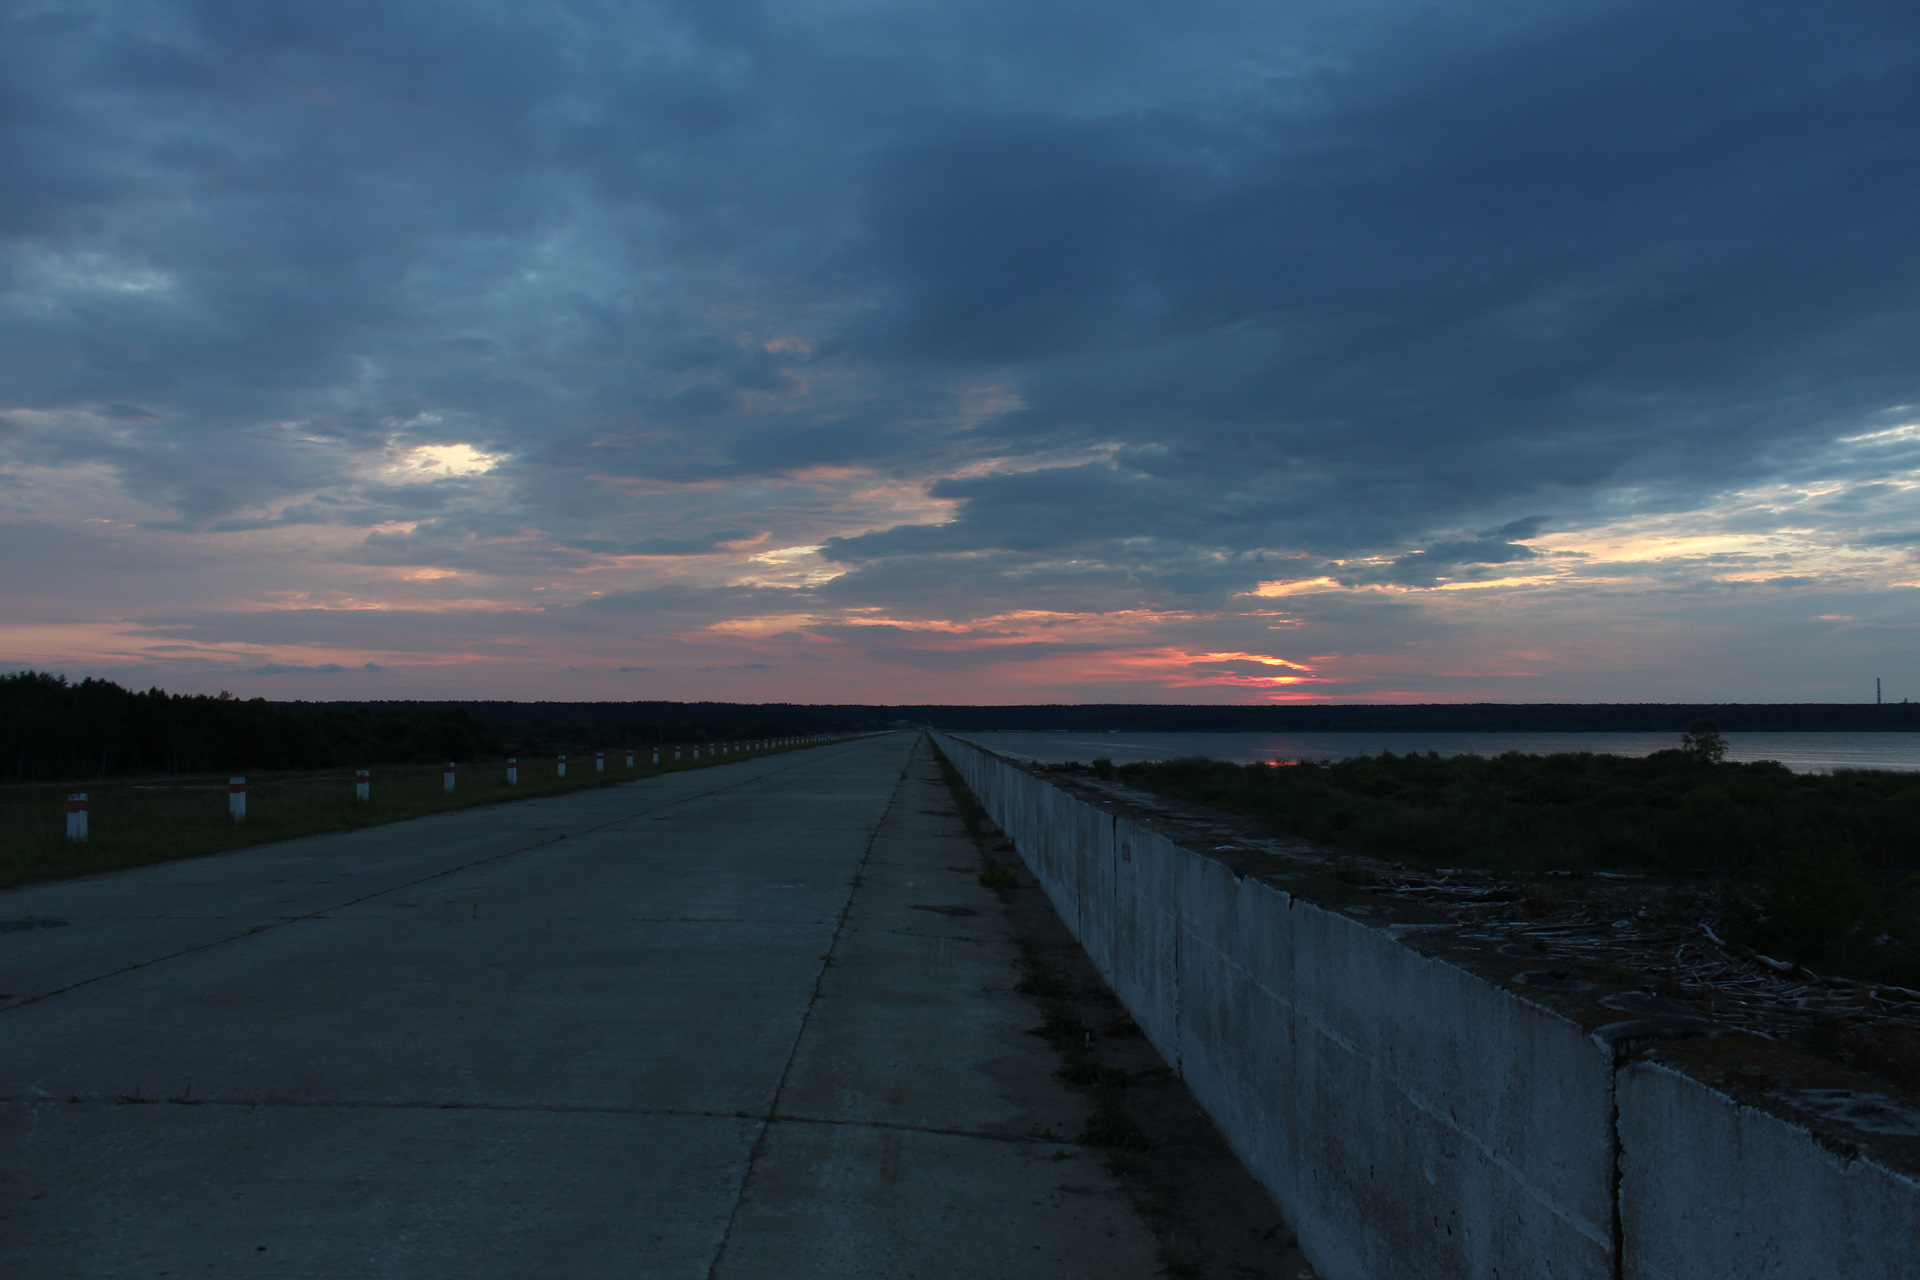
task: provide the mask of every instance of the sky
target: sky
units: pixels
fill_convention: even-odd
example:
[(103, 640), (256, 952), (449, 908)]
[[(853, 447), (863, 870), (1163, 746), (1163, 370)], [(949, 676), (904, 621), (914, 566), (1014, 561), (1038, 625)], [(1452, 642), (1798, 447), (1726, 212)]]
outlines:
[(1920, 6), (1747, 0), (1146, 0), (1103, 6), (1057, 0), (546, 1), (0, 0), (0, 667), (268, 698), (696, 699), (892, 703), (1416, 701), (1858, 701), (1920, 692)]

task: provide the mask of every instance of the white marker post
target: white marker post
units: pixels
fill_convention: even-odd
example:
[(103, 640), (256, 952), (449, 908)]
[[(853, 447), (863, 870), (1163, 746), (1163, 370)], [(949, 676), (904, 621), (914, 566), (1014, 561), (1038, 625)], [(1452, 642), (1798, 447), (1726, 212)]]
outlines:
[(631, 747), (626, 750), (626, 767), (630, 769), (634, 766), (634, 758), (635, 752)]
[(652, 762), (655, 766), (661, 763), (661, 749), (657, 746), (652, 749)]
[(604, 773), (605, 769), (605, 751), (600, 751), (596, 753), (596, 772)]
[(676, 744), (674, 748), (674, 761), (679, 762), (682, 757), (682, 750), (681, 746)]
[(517, 786), (518, 778), (517, 757), (511, 757), (506, 760), (507, 772), (507, 783), (511, 786)]
[(245, 777), (231, 777), (229, 781), (229, 806), (231, 818), (235, 822), (245, 821), (247, 809), (247, 790)]
[(72, 793), (67, 796), (66, 825), (66, 836), (69, 841), (84, 842), (88, 839), (88, 797), (86, 793)]
[(567, 763), (567, 759), (565, 755), (561, 755), (557, 757), (557, 776), (564, 778), (566, 775)]
[(360, 769), (356, 771), (355, 788), (355, 797), (358, 802), (370, 802), (370, 769)]
[(443, 788), (445, 793), (450, 794), (454, 793), (456, 784), (456, 767), (455, 762), (447, 762), (443, 771)]

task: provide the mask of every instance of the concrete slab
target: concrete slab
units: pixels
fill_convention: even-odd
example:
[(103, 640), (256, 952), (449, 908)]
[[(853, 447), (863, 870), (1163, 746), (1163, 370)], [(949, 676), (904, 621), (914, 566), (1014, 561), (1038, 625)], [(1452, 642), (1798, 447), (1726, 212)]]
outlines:
[(716, 1276), (720, 1280), (867, 1277), (1043, 1277), (1125, 1280), (1160, 1275), (1156, 1243), (1097, 1154), (1060, 1140), (1077, 1134), (1086, 1116), (1084, 1100), (1054, 1077), (1057, 1060), (1031, 1032), (1039, 1019), (1031, 1002), (1016, 992), (1018, 953), (999, 900), (977, 882), (977, 853), (948, 815), (952, 799), (929, 751), (917, 751), (867, 859), (778, 1101), (778, 1112), (757, 1155)]
[(620, 1114), (423, 1108), (45, 1104), (14, 1115), (0, 1150), (8, 1174), (0, 1232), (0, 1273), (23, 1278), (155, 1276), (248, 1277), (445, 1277), (614, 1276), (704, 1277), (737, 1193), (737, 1177), (759, 1126), (753, 1120)]
[[(1028, 1135), (1078, 1129), (1078, 1101), (1058, 1083), (1013, 982), (1011, 946), (970, 873), (971, 850), (924, 810), (950, 806), (923, 746), (900, 734), (580, 793), (0, 894), (0, 919), (59, 918), (70, 924), (0, 937), (0, 1139), (0, 1274), (28, 1276), (709, 1276), (725, 1256), (726, 1273), (1065, 1276), (1063, 1259), (1113, 1259), (1088, 1274), (1150, 1276), (1154, 1245), (1091, 1155)], [(981, 910), (973, 917), (919, 910), (922, 901)]]
[(1160, 1275), (1153, 1243), (1095, 1154), (1076, 1148), (859, 1125), (819, 1125), (788, 1122), (776, 1126), (754, 1166), (748, 1197), (716, 1274), (717, 1280), (996, 1280), (1013, 1277), (1053, 1280), (1141, 1280)]
[(843, 781), (871, 790), (892, 780), (875, 776), (840, 780), (837, 762), (858, 743), (684, 771), (626, 785), (461, 811), (384, 826), (254, 847), (119, 872), (0, 891), (0, 921), (59, 921), (58, 927), (0, 932), (0, 1009), (190, 950), (219, 945), (295, 920), (374, 901), (385, 895), (539, 851), (567, 852), (583, 837), (597, 833), (643, 834), (642, 847), (653, 847), (657, 834), (707, 822), (712, 814), (699, 812), (702, 801), (734, 802), (744, 786), (783, 790), (780, 780), (797, 771), (811, 784), (783, 802), (793, 807), (795, 833), (821, 823), (872, 821), (836, 812), (834, 795)]

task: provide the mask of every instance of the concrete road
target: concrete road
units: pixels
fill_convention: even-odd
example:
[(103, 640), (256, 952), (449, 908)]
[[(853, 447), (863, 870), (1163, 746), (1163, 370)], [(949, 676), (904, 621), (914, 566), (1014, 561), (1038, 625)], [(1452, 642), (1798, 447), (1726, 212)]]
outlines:
[(1156, 1275), (1155, 1244), (1095, 1154), (1072, 1144), (1083, 1104), (1055, 1080), (1028, 1002), (1012, 991), (1014, 952), (925, 744), (902, 733), (538, 801), (532, 800), (0, 894), (0, 1274), (21, 1279), (70, 1276), (481, 1277), (1082, 1277), (1121, 1280)]

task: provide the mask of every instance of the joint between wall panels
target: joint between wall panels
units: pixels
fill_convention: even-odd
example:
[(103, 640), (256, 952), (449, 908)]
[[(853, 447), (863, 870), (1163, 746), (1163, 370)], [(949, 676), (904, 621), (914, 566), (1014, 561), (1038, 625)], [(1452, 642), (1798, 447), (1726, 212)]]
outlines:
[(1610, 1162), (1611, 1181), (1610, 1192), (1610, 1255), (1612, 1280), (1624, 1280), (1624, 1251), (1623, 1198), (1624, 1171), (1621, 1132), (1620, 1084), (1625, 1065), (1623, 1054), (1617, 1051), (1612, 1056), (1611, 1068), (1608, 1073)]

